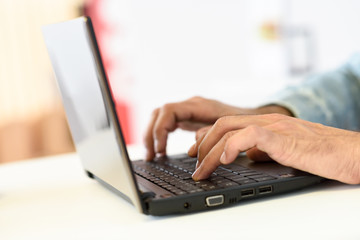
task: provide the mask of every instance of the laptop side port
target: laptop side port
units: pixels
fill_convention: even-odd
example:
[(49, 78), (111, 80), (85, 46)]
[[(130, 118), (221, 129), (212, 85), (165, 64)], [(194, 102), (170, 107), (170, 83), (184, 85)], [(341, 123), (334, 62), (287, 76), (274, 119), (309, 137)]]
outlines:
[(211, 196), (206, 198), (206, 204), (209, 208), (210, 207), (221, 205), (224, 203), (224, 195), (217, 195), (215, 196)]
[(273, 190), (272, 186), (270, 185), (266, 185), (268, 186), (263, 186), (259, 187), (259, 194), (267, 194), (272, 192)]
[(242, 190), (241, 193), (241, 197), (243, 198), (250, 197), (255, 195), (255, 190), (253, 189), (244, 189), (246, 190)]

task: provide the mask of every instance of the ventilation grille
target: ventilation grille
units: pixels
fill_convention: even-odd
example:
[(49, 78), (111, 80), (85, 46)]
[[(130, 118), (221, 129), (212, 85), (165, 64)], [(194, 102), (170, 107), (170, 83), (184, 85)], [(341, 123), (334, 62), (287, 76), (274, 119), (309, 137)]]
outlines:
[(229, 204), (236, 203), (237, 202), (237, 198), (235, 196), (234, 198), (230, 198), (229, 200)]

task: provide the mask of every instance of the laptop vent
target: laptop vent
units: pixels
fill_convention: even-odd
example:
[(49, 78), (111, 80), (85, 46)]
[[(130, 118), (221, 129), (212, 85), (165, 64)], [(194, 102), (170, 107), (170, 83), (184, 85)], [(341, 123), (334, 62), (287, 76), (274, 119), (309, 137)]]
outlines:
[(229, 204), (236, 203), (237, 202), (237, 198), (235, 196), (234, 198), (230, 198), (229, 200)]

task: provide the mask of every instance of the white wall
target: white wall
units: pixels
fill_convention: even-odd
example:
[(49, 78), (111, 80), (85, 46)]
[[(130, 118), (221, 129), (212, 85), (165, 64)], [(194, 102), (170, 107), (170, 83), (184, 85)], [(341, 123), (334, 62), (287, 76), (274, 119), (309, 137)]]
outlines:
[(287, 19), (288, 24), (306, 26), (313, 31), (316, 42), (316, 55), (317, 53), (316, 69), (320, 71), (326, 70), (330, 68), (334, 68), (346, 61), (355, 51), (360, 52), (360, 16), (359, 12), (360, 8), (360, 1), (356, 0), (333, 0), (329, 1), (325, 0), (318, 0), (314, 1), (306, 0), (292, 0), (290, 6), (290, 13)]
[(268, 21), (278, 24), (279, 29), (283, 27), (304, 27), (310, 30), (314, 40), (315, 71), (336, 67), (360, 47), (360, 28), (356, 26), (360, 21), (358, 12), (360, 1), (352, 0), (315, 1), (287, 0), (186, 0), (179, 1), (157, 0), (106, 0), (103, 9), (110, 24), (115, 25), (113, 37), (109, 40), (108, 51), (112, 51), (118, 60), (119, 68), (108, 75), (116, 86), (118, 96), (133, 103), (137, 140), (141, 143), (141, 137), (153, 109), (167, 102), (178, 101), (197, 95), (218, 99), (233, 104), (244, 106), (255, 106), (265, 98), (290, 82), (293, 77), (288, 75), (285, 54), (284, 36), (279, 33), (278, 38), (272, 40), (262, 39), (259, 33), (261, 23)]

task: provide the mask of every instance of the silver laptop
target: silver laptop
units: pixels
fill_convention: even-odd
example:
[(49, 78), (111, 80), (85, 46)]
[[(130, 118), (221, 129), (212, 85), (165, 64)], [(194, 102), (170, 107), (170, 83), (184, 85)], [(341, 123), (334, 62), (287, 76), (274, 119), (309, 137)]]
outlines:
[(220, 167), (206, 180), (196, 182), (192, 180), (191, 175), (195, 168), (196, 159), (189, 157), (185, 154), (157, 158), (150, 162), (146, 162), (142, 160), (133, 161), (129, 159), (120, 124), (121, 120), (117, 116), (114, 101), (104, 69), (90, 18), (86, 17), (81, 17), (76, 19), (43, 27), (43, 34), (62, 98), (73, 139), (84, 168), (87, 175), (133, 204), (139, 212), (154, 215), (160, 215), (186, 213), (220, 208), (240, 203), (244, 201), (291, 191), (303, 188), (321, 182), (323, 178), (290, 168), (282, 166), (274, 162), (260, 163), (255, 163), (245, 157), (240, 157), (232, 164)]

